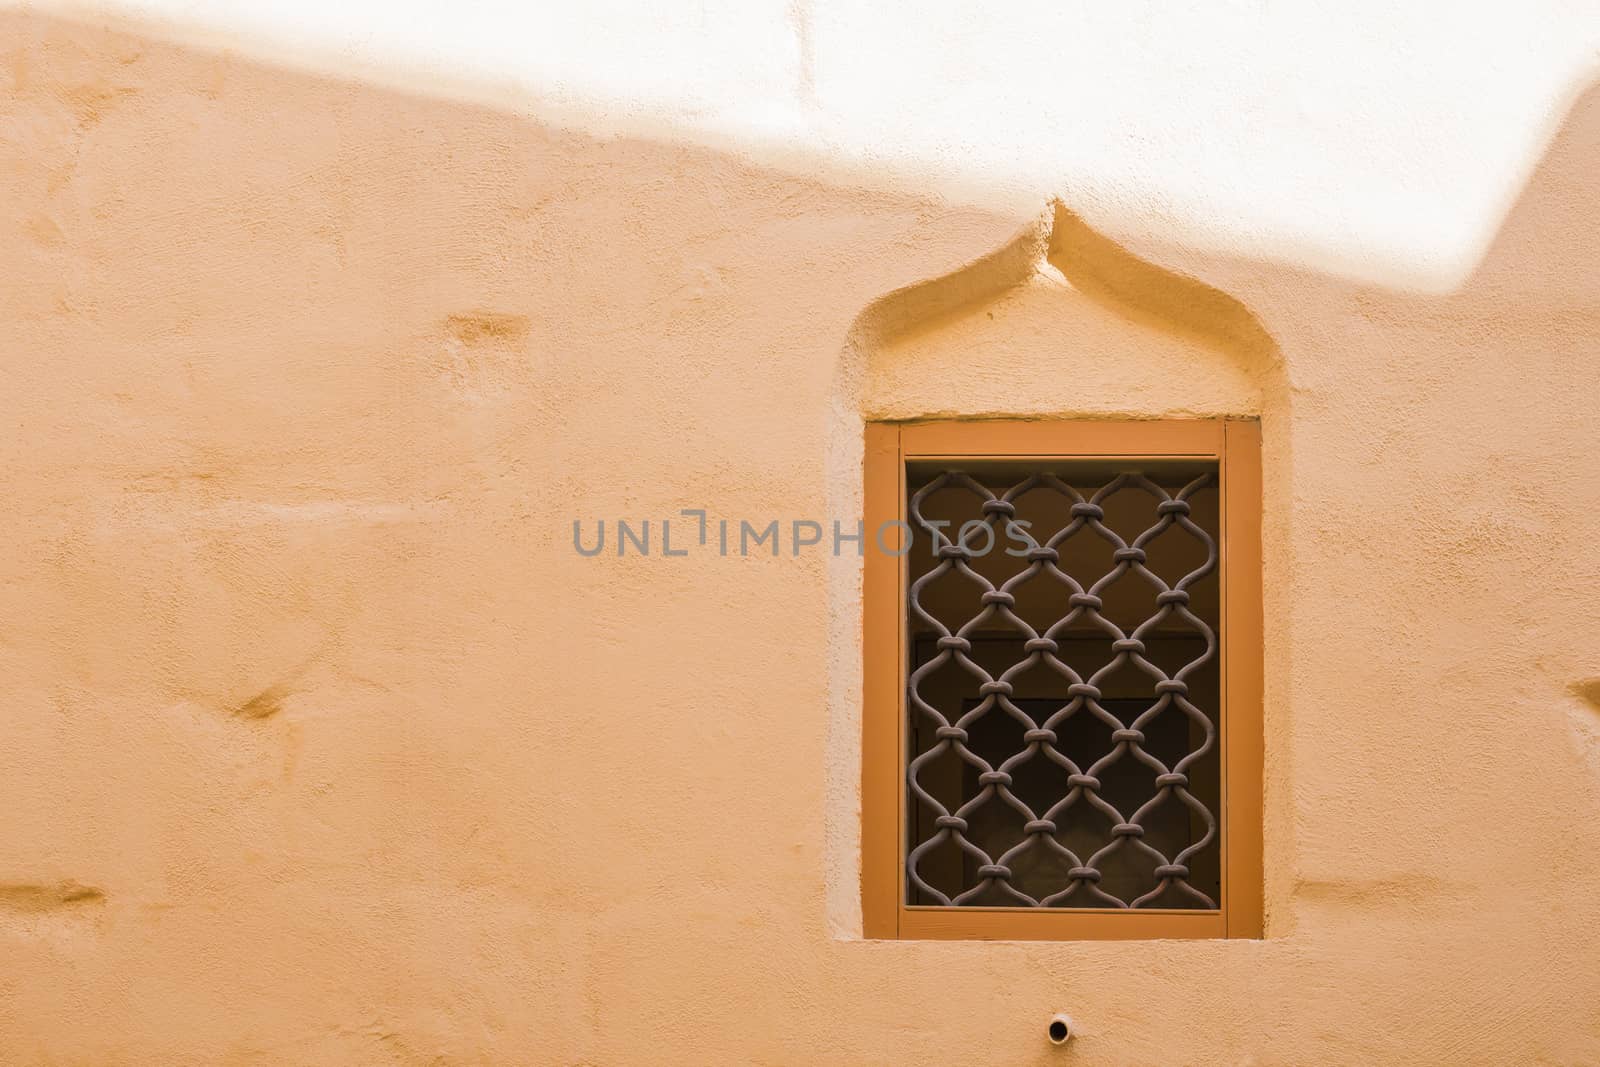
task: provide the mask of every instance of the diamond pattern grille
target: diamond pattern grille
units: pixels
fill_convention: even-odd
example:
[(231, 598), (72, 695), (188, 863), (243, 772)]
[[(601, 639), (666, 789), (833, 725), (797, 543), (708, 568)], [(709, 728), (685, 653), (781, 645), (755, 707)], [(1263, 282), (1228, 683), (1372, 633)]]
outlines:
[[(921, 905), (1068, 908), (1216, 909), (1220, 890), (1220, 801), (1216, 466), (1168, 464), (1147, 469), (1074, 473), (1067, 465), (1029, 471), (912, 470), (908, 517), (915, 536), (909, 600), (907, 901)], [(1068, 480), (1110, 478), (1085, 494)]]

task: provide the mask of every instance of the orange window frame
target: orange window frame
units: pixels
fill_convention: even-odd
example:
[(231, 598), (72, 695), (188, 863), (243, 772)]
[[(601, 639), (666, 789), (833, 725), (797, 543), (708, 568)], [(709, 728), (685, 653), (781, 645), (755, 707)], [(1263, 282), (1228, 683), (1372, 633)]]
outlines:
[[(1259, 421), (1249, 419), (1131, 421), (932, 421), (865, 425), (864, 681), (862, 803), (862, 900), (865, 937), (879, 939), (1060, 939), (1255, 938), (1262, 936), (1262, 748), (1261, 442)], [(1222, 892), (1217, 911), (913, 906), (905, 903), (904, 851), (906, 808), (906, 557), (879, 550), (875, 534), (886, 523), (906, 520), (905, 468), (910, 460), (987, 458), (1039, 460), (1197, 458), (1216, 459), (1219, 468), (1222, 698), (1220, 711)]]

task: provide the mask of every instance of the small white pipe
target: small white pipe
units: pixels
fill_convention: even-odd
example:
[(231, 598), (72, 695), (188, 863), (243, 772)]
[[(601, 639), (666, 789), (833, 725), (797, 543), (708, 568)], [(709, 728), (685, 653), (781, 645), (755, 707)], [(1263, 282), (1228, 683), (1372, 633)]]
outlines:
[(1047, 1035), (1051, 1043), (1058, 1046), (1065, 1044), (1073, 1035), (1073, 1024), (1069, 1015), (1062, 1013), (1058, 1013), (1052, 1016), (1047, 1028)]

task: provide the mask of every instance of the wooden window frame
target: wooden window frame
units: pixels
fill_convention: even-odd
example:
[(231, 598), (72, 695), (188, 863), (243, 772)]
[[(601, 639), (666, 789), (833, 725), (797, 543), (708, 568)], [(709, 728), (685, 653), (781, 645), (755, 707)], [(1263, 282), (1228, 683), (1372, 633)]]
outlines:
[[(1252, 418), (1136, 421), (1025, 421), (947, 420), (865, 425), (864, 681), (862, 803), (862, 898), (864, 936), (876, 939), (1056, 939), (1255, 938), (1262, 937), (1262, 717), (1261, 472), (1260, 423)], [(906, 807), (906, 558), (881, 550), (876, 535), (885, 523), (905, 521), (907, 461), (974, 458), (997, 459), (1213, 458), (1219, 467), (1221, 620), (1221, 897), (1217, 911), (912, 906), (905, 903), (904, 851)]]

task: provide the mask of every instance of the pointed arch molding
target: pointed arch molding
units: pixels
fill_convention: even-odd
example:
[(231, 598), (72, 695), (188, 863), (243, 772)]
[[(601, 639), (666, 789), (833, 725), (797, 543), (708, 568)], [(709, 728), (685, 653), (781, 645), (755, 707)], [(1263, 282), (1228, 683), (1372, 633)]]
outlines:
[(863, 417), (901, 419), (936, 416), (1027, 417), (1257, 415), (1280, 374), (1281, 361), (1276, 343), (1252, 311), (1238, 299), (1206, 283), (1143, 259), (1056, 202), (1003, 246), (947, 274), (884, 295), (862, 311), (852, 329), (846, 351), (847, 384)]

